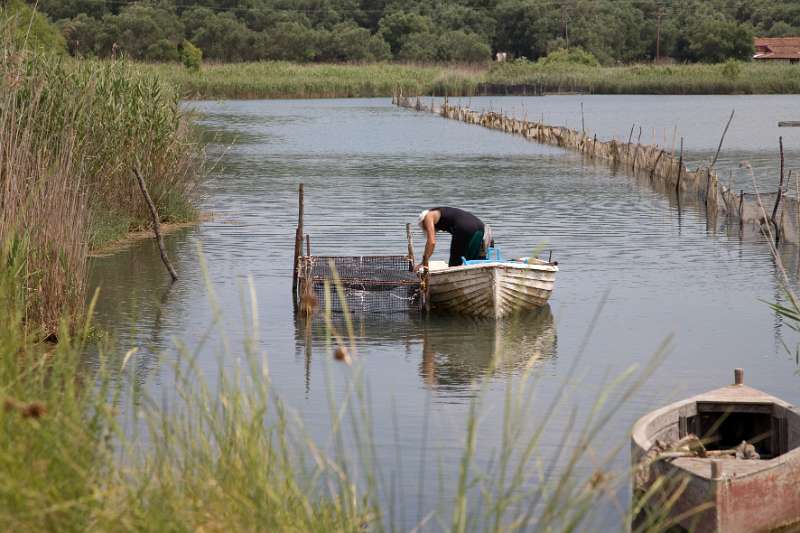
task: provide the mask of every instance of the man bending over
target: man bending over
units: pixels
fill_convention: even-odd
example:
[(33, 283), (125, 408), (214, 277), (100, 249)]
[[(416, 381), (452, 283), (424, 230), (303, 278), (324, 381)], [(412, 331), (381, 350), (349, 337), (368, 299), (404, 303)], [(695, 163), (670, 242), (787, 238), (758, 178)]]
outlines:
[(450, 207), (435, 207), (421, 212), (419, 216), (419, 224), (426, 236), (426, 245), (421, 264), (416, 266), (416, 271), (423, 267), (427, 268), (435, 248), (437, 231), (444, 231), (452, 234), (449, 262), (449, 267), (462, 265), (462, 257), (468, 260), (485, 258), (486, 248), (491, 245), (491, 232), (488, 226), (472, 214), (461, 209)]

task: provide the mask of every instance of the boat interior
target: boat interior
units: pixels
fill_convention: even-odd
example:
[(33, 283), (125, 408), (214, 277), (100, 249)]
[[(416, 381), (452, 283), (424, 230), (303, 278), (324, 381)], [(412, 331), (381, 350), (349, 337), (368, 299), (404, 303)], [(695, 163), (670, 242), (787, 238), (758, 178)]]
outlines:
[(696, 401), (678, 417), (678, 437), (681, 438), (690, 433), (700, 437), (707, 450), (727, 450), (735, 448), (744, 441), (754, 446), (761, 459), (772, 459), (788, 452), (800, 446), (800, 415), (792, 409), (775, 403), (736, 403), (705, 401)]

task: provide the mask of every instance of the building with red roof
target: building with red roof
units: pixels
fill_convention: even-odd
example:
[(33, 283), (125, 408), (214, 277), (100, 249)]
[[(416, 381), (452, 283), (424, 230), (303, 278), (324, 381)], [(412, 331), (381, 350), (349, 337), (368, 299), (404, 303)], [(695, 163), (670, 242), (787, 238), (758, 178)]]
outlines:
[(800, 37), (786, 37), (764, 38), (757, 37), (755, 40), (756, 53), (753, 57), (754, 60), (763, 61), (773, 61), (795, 63), (800, 62)]

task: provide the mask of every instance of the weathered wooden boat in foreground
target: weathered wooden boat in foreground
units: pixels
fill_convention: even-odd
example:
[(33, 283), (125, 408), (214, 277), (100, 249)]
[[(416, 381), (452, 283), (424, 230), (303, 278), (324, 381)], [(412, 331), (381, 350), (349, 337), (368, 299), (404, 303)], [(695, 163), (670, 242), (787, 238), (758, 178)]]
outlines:
[(490, 318), (500, 318), (513, 312), (528, 310), (544, 305), (550, 297), (558, 270), (557, 264), (537, 259), (527, 259), (523, 261), (486, 261), (450, 267), (444, 261), (431, 261), (428, 277), (429, 302), (432, 309)]
[(728, 533), (764, 531), (785, 527), (800, 520), (800, 411), (783, 400), (742, 384), (742, 370), (737, 368), (735, 384), (674, 403), (645, 415), (634, 426), (632, 436), (632, 457), (635, 470), (634, 489), (640, 495), (651, 490), (645, 511), (662, 512), (690, 531), (719, 531)]

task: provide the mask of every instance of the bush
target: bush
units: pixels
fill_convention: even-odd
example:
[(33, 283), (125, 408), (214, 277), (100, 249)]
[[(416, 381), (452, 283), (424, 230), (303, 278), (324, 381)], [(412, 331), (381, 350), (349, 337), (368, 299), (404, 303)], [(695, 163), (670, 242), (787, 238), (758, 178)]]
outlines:
[(546, 56), (539, 59), (537, 63), (541, 65), (551, 66), (564, 65), (580, 65), (594, 67), (599, 66), (599, 63), (595, 56), (581, 48), (563, 48), (552, 51)]
[(730, 59), (724, 63), (722, 67), (722, 73), (725, 78), (731, 80), (736, 80), (741, 75), (742, 67), (739, 61), (732, 59)]
[(194, 45), (188, 40), (183, 40), (181, 47), (181, 60), (185, 67), (190, 70), (196, 72), (200, 70), (202, 62), (202, 50)]
[(59, 54), (63, 54), (67, 51), (66, 42), (58, 27), (50, 22), (47, 17), (31, 8), (20, 0), (11, 0), (7, 3), (0, 3), (0, 26), (5, 25), (5, 20), (11, 20), (14, 28), (13, 37), (14, 45), (18, 48), (25, 48)]

